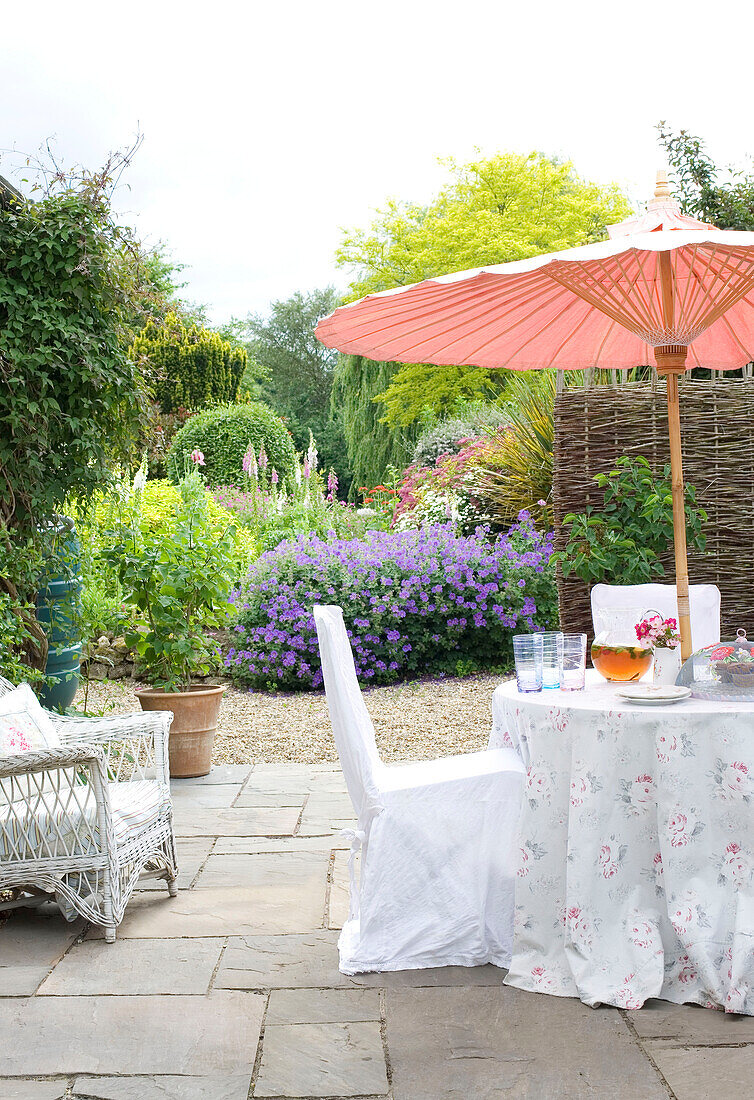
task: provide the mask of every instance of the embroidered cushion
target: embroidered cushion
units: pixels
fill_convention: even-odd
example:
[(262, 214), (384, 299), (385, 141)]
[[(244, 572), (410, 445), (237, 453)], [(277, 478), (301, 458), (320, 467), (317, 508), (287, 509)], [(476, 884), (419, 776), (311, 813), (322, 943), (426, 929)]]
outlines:
[(42, 707), (30, 686), (25, 683), (0, 697), (0, 756), (13, 755), (24, 752), (59, 747), (60, 738), (52, 722)]

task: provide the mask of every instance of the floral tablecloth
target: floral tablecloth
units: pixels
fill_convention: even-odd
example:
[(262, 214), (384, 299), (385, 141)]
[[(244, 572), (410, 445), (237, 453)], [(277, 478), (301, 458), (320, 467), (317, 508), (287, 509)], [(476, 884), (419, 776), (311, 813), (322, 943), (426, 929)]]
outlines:
[(527, 770), (519, 829), (520, 860), (517, 879), (513, 957), (506, 983), (528, 990), (581, 998), (586, 1004), (637, 1008), (653, 996), (754, 1015), (754, 705), (690, 700), (657, 708), (627, 703), (595, 673), (589, 673), (583, 694), (553, 690), (531, 695), (519, 695), (514, 681), (495, 690), (490, 747), (513, 746), (519, 751)]

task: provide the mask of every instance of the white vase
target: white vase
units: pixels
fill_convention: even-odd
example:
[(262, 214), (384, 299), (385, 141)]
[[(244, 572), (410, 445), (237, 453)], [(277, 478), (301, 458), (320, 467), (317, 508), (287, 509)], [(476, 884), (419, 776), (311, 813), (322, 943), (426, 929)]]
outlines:
[(680, 645), (672, 649), (666, 648), (654, 648), (654, 661), (653, 680), (654, 684), (669, 685), (674, 685), (681, 667), (680, 654)]

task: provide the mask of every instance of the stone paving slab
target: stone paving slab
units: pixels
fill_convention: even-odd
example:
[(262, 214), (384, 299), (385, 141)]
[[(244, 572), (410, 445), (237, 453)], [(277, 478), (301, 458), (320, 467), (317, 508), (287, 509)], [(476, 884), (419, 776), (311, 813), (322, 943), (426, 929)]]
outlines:
[(4, 1100), (58, 1100), (66, 1094), (67, 1080), (47, 1081), (15, 1080), (0, 1077), (0, 1097)]
[(254, 935), (230, 938), (218, 971), (215, 984), (217, 988), (239, 989), (302, 988), (351, 988), (354, 983), (353, 979), (339, 973), (337, 947), (338, 932), (321, 930), (297, 935)]
[[(195, 887), (172, 898), (143, 893), (136, 896), (129, 905), (118, 931), (118, 938), (152, 938), (211, 937), (273, 932), (279, 933), (302, 932), (321, 926), (324, 918), (327, 869), (330, 856), (325, 852), (225, 856), (210, 856)], [(87, 938), (101, 938), (101, 931), (92, 929)]]
[[(213, 848), (215, 841), (213, 837), (181, 837), (176, 842), (178, 869), (177, 885), (179, 889), (188, 889)], [(137, 887), (139, 891), (159, 892), (163, 894), (167, 893), (167, 886), (165, 880), (157, 879), (141, 879)]]
[(229, 809), (241, 793), (241, 784), (223, 784), (217, 783), (205, 786), (179, 787), (171, 786), (171, 798), (176, 816), (180, 813), (186, 813), (190, 808), (197, 807), (213, 809)]
[(290, 1024), (380, 1021), (380, 995), (378, 990), (358, 989), (276, 989), (271, 992), (265, 1022), (266, 1026), (272, 1024)]
[(74, 1073), (95, 1075), (130, 1074), (240, 1075), (252, 1073), (265, 1004), (263, 995), (215, 990), (208, 996), (152, 996), (38, 997), (27, 999), (0, 999), (0, 1034), (17, 1039), (12, 1045), (5, 1040), (0, 1047), (0, 1076), (12, 1076)]
[(592, 1010), (576, 1000), (531, 994), (503, 986), (496, 988), (457, 988), (387, 991), (387, 1041), (391, 1059), (394, 1100), (500, 1100), (504, 1097), (524, 1100), (668, 1100), (667, 1091), (616, 1009)]
[(348, 980), (352, 985), (366, 987), (379, 987), (388, 990), (396, 990), (429, 988), (433, 989), (454, 987), (471, 988), (486, 986), (501, 987), (507, 971), (490, 964), (481, 966), (469, 967), (454, 966), (384, 973), (359, 974), (350, 976)]
[(248, 764), (241, 765), (213, 765), (210, 772), (207, 776), (183, 779), (171, 778), (171, 793), (179, 792), (185, 789), (196, 788), (200, 789), (210, 784), (234, 784), (240, 787), (248, 778), (254, 769), (254, 765)]
[(185, 813), (177, 812), (175, 820), (175, 832), (177, 837), (203, 836), (273, 836), (292, 835), (298, 823), (300, 812), (298, 807), (275, 807), (252, 809), (248, 808), (214, 809), (199, 807)]
[(202, 994), (208, 992), (213, 974), (226, 940), (219, 939), (190, 939), (148, 940), (119, 939), (103, 948), (102, 940), (91, 940), (74, 945), (39, 989), (39, 996), (88, 996), (102, 994), (119, 995)]
[(236, 808), (293, 807), (294, 806), (301, 810), (308, 797), (308, 791), (297, 789), (286, 791), (281, 791), (277, 789), (263, 790), (254, 789), (245, 789), (238, 795), (234, 804)]
[(666, 1039), (693, 1046), (718, 1043), (729, 1044), (754, 1043), (754, 1017), (729, 1014), (692, 1005), (678, 1005), (659, 1000), (653, 1000), (646, 1003), (640, 1011), (631, 1012), (630, 1021), (640, 1037)]
[(171, 1076), (93, 1077), (78, 1077), (75, 1082), (74, 1099), (94, 1097), (98, 1100), (247, 1100), (251, 1079), (251, 1073), (239, 1076), (221, 1077), (214, 1075), (207, 1077)]
[(313, 794), (308, 800), (304, 808), (298, 832), (300, 836), (328, 834), (346, 828), (354, 828), (356, 819), (352, 805), (347, 796), (341, 795), (322, 796)]
[(502, 986), (504, 971), (492, 966), (346, 976), (338, 972), (337, 938), (348, 905), (347, 843), (336, 830), (354, 820), (338, 765), (281, 765), (216, 767), (210, 777), (173, 782), (179, 833), (180, 895), (170, 900), (164, 882), (146, 882), (129, 906), (115, 945), (104, 945), (101, 930), (66, 924), (54, 906), (12, 914), (0, 928), (0, 1100), (72, 1100), (66, 1088), (75, 1079), (74, 1097), (101, 1100), (243, 1100), (261, 1098), (400, 1100), (697, 1100), (749, 1095), (754, 1068), (754, 1020), (655, 1000), (635, 1013), (588, 1009), (574, 1000), (528, 994)]
[(752, 1081), (754, 1077), (754, 1046), (726, 1048), (675, 1048), (655, 1042), (646, 1045), (648, 1049), (668, 1083), (676, 1100), (727, 1100), (732, 1097), (748, 1098), (753, 1094)]
[(309, 851), (319, 851), (350, 850), (350, 842), (336, 833), (331, 835), (282, 837), (274, 838), (246, 837), (218, 837), (212, 853), (216, 855), (249, 854), (270, 852)]
[(46, 905), (39, 909), (15, 910), (0, 926), (0, 996), (30, 996), (47, 976), (53, 966), (64, 954), (86, 927), (82, 920), (70, 924), (63, 919), (56, 905)]
[(305, 1098), (383, 1096), (387, 1094), (388, 1086), (380, 1027), (376, 1022), (311, 1024), (266, 1026), (261, 1066), (253, 1097), (287, 1097)]

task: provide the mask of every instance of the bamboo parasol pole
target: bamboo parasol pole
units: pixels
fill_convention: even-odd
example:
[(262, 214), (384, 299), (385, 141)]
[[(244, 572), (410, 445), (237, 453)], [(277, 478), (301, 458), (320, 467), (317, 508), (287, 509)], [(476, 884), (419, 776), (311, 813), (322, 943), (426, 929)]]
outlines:
[(688, 348), (681, 346), (654, 348), (658, 373), (666, 375), (668, 420), (670, 450), (675, 564), (679, 629), (681, 640), (681, 657), (684, 662), (692, 653), (686, 535), (684, 482), (683, 475), (678, 384), (678, 376), (684, 373)]
[[(684, 662), (692, 653), (686, 536), (684, 483), (683, 476), (678, 379), (686, 371), (687, 347), (682, 345), (668, 345), (654, 349), (658, 373), (666, 376), (668, 420), (670, 450), (675, 564), (679, 631), (681, 639), (681, 657)], [(658, 255), (662, 315), (665, 332), (669, 334), (675, 330), (675, 284), (670, 253), (661, 251)], [(667, 189), (666, 179), (661, 179), (659, 172), (655, 198), (661, 198), (660, 192)]]

